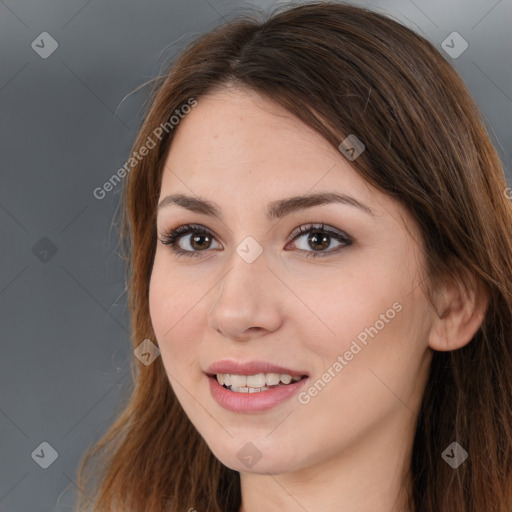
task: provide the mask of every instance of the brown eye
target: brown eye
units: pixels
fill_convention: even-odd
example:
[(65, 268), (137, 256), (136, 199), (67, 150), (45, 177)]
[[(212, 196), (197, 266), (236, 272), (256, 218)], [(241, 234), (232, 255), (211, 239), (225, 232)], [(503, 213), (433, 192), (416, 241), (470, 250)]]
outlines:
[(161, 243), (164, 245), (169, 245), (174, 252), (178, 255), (192, 256), (201, 256), (200, 252), (204, 252), (211, 247), (214, 237), (210, 231), (200, 225), (185, 225), (177, 228), (170, 233), (162, 236)]
[[(295, 248), (299, 245), (295, 241), (301, 238), (305, 238), (305, 243), (298, 247), (307, 257), (327, 256), (332, 254), (343, 248), (351, 245), (353, 241), (349, 236), (341, 232), (325, 228), (323, 224), (317, 225), (310, 224), (306, 226), (302, 226), (297, 229), (298, 233), (293, 239)], [(334, 240), (338, 244), (333, 250), (326, 250)], [(306, 239), (304, 235), (308, 235)]]
[(314, 250), (322, 250), (327, 248), (330, 244), (330, 236), (319, 232), (311, 232), (308, 237), (308, 242)]
[(203, 234), (194, 234), (196, 235), (192, 235), (189, 241), (190, 244), (194, 249), (199, 250), (208, 249), (211, 244), (212, 239), (209, 235)]

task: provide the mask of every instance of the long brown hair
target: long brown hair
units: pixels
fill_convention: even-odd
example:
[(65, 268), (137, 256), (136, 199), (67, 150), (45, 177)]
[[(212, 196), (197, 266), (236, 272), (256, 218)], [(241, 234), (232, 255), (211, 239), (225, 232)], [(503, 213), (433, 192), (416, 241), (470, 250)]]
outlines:
[[(165, 159), (177, 128), (168, 124), (175, 110), (227, 84), (250, 88), (276, 101), (337, 147), (351, 133), (365, 143), (366, 150), (352, 164), (358, 173), (381, 191), (401, 202), (412, 215), (423, 233), (428, 274), (424, 284), (427, 295), (434, 298), (438, 283), (454, 278), (470, 292), (488, 294), (488, 305), (482, 325), (468, 345), (453, 351), (435, 351), (419, 415), (410, 469), (412, 474), (411, 510), (418, 512), (511, 512), (512, 500), (512, 206), (505, 196), (506, 182), (502, 165), (488, 134), (481, 113), (452, 65), (425, 39), (394, 20), (363, 8), (331, 2), (320, 2), (279, 9), (263, 21), (245, 15), (199, 37), (182, 52), (167, 74), (156, 81), (148, 111), (132, 150), (137, 155), (150, 137), (157, 144), (126, 174), (122, 202), (122, 239), (126, 250), (133, 348), (148, 338), (157, 344), (150, 320), (148, 292), (157, 239), (155, 213)], [(238, 512), (241, 501), (239, 473), (224, 466), (216, 459), (183, 411), (172, 390), (160, 357), (148, 366), (132, 358), (133, 391), (105, 435), (85, 453), (78, 469), (79, 510), (144, 512), (185, 511)], [(453, 470), (440, 455), (455, 440), (470, 454), (467, 461)], [(154, 136), (156, 127), (168, 126), (161, 139)]]

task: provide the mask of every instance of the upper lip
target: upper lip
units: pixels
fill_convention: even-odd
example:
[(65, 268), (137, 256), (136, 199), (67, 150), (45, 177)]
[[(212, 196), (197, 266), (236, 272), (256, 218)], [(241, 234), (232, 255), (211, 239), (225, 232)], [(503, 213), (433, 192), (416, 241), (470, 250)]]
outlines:
[(208, 367), (205, 373), (211, 376), (215, 375), (219, 373), (225, 374), (246, 375), (253, 375), (261, 373), (270, 373), (287, 374), (293, 377), (296, 376), (307, 376), (306, 372), (283, 367), (270, 362), (260, 361), (239, 362), (228, 360), (222, 360), (214, 363)]

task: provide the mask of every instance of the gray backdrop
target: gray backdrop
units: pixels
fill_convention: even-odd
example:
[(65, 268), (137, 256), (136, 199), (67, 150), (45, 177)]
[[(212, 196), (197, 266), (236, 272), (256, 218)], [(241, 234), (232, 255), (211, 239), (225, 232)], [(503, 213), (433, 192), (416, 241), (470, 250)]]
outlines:
[[(0, 0), (0, 31), (1, 47), (0, 98), (2, 109), (0, 128), (1, 159), (0, 220), (2, 235), (0, 270), (1, 355), (0, 365), (0, 512), (70, 511), (76, 490), (74, 472), (85, 447), (105, 431), (131, 382), (129, 359), (134, 356), (130, 346), (123, 267), (117, 253), (117, 232), (111, 225), (121, 192), (121, 184), (100, 200), (92, 195), (125, 162), (139, 126), (148, 88), (130, 94), (136, 87), (159, 72), (193, 36), (213, 28), (221, 18), (229, 18), (256, 5), (268, 10), (275, 2), (264, 0), (252, 3), (216, 0), (121, 1), (103, 0)], [(430, 40), (453, 62), (483, 110), (494, 140), (510, 177), (512, 90), (511, 55), (512, 0), (380, 0), (351, 2), (391, 14)]]

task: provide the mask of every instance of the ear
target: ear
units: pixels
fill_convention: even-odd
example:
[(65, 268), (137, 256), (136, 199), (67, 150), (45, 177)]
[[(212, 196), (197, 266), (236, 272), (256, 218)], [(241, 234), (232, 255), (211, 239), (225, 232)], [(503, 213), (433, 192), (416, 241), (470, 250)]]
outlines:
[(482, 281), (478, 280), (466, 269), (459, 269), (458, 277), (454, 277), (446, 281), (438, 291), (436, 303), (432, 305), (434, 312), (434, 319), (429, 338), (429, 346), (433, 349), (439, 351), (449, 351), (461, 348), (469, 343), (483, 322), (489, 301), (489, 296), (487, 290)]

